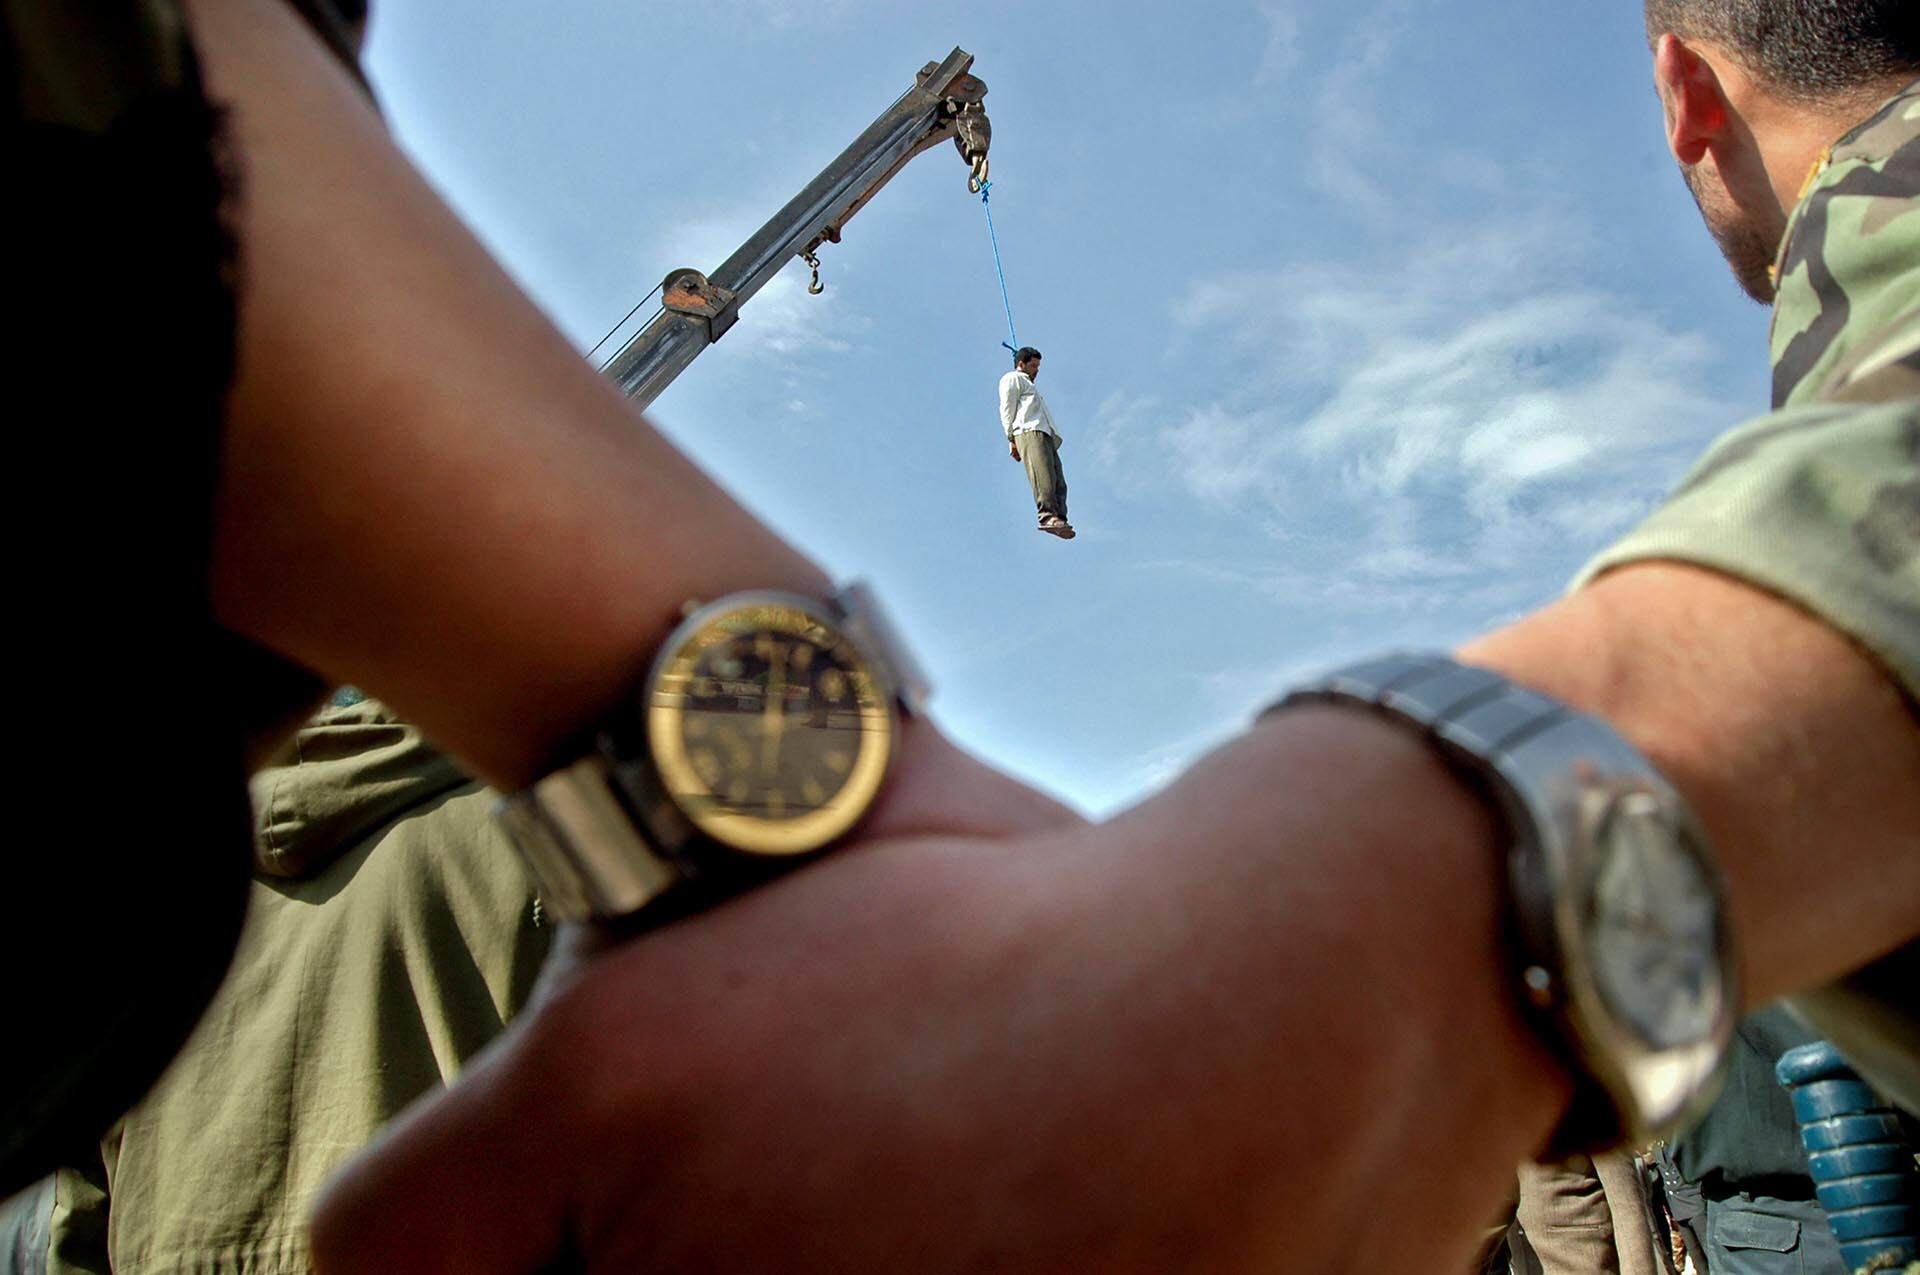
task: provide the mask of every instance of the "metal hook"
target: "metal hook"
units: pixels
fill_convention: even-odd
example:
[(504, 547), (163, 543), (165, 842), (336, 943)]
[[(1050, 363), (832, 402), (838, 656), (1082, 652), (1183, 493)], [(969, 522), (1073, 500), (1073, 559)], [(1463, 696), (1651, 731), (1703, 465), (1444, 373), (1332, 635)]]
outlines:
[(802, 253), (802, 259), (811, 269), (811, 279), (806, 291), (811, 295), (818, 295), (824, 292), (824, 287), (820, 281), (820, 262), (814, 253), (808, 251)]
[(974, 159), (968, 182), (969, 194), (979, 194), (987, 183), (989, 166), (987, 157), (983, 154)]

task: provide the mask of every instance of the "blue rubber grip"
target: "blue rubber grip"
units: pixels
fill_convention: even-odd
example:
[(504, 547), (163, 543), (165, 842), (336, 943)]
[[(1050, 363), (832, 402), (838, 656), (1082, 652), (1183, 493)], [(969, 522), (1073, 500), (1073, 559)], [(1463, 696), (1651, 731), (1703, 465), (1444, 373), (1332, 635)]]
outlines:
[(1789, 1050), (1776, 1065), (1776, 1078), (1789, 1091), (1818, 1199), (1826, 1212), (1843, 1261), (1850, 1271), (1920, 1260), (1920, 1177), (1900, 1119), (1829, 1043), (1817, 1042)]

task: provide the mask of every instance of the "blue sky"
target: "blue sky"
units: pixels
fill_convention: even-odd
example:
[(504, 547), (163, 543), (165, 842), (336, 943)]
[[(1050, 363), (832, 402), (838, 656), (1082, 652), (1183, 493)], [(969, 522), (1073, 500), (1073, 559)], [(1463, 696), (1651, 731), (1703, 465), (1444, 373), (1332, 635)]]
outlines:
[(582, 352), (676, 267), (713, 268), (955, 44), (974, 54), (994, 128), (992, 201), (1019, 338), (1046, 353), (1041, 386), (1062, 430), (1075, 542), (1037, 534), (1022, 470), (1007, 457), (994, 406), (1007, 328), (982, 211), (950, 146), (919, 157), (822, 252), (824, 295), (806, 296), (804, 266), (791, 265), (653, 407), (649, 419), (743, 501), (836, 574), (873, 580), (936, 680), (935, 716), (966, 746), (1095, 815), (1138, 801), (1302, 674), (1385, 647), (1449, 645), (1550, 600), (1584, 559), (1651, 507), (1714, 433), (1765, 406), (1765, 315), (1734, 288), (1663, 148), (1636, 4), (1280, 0), (1175, 8), (1134, 2), (913, 5), (862, 0), (715, 0), (672, 6), (569, 0), (518, 6), (391, 0), (376, 6), (369, 65), (400, 144)]

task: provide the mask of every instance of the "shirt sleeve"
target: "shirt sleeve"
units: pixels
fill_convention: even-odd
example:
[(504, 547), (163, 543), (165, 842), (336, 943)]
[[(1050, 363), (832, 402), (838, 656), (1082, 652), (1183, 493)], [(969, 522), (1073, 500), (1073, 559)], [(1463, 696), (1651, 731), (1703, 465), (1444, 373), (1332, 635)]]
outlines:
[(1819, 402), (1783, 409), (1736, 428), (1719, 440), (1661, 509), (1584, 568), (1575, 586), (1632, 562), (1660, 559), (1688, 562), (1723, 572), (1793, 602), (1851, 638), (1880, 662), (1911, 699), (1920, 700), (1920, 399), (1876, 403)]
[(1019, 377), (1014, 374), (1008, 374), (1001, 379), (999, 387), (1000, 414), (1003, 424), (1003, 432), (1011, 441), (1020, 395)]

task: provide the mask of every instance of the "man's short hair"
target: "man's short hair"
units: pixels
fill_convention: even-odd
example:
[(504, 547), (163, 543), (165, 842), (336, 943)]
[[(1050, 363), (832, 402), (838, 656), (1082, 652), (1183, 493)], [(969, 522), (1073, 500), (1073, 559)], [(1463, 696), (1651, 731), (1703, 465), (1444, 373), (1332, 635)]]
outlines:
[(1014, 362), (1018, 365), (1032, 359), (1042, 359), (1041, 351), (1029, 346), (1023, 346), (1015, 353)]
[(1668, 31), (1684, 39), (1704, 39), (1721, 46), (1769, 89), (1785, 97), (1808, 102), (1826, 101), (1896, 77), (1920, 75), (1920, 3), (1915, 0), (1644, 0), (1649, 42)]

